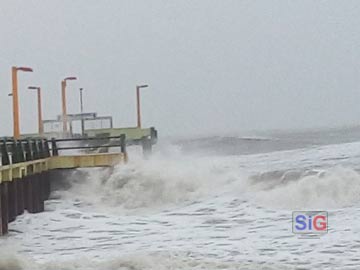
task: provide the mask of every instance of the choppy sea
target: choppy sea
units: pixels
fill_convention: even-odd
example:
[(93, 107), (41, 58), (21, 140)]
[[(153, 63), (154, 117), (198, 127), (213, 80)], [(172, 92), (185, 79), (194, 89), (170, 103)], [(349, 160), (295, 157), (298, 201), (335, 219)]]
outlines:
[[(11, 223), (9, 235), (0, 239), (0, 269), (109, 269), (113, 270), (166, 269), (360, 269), (360, 129), (339, 129), (335, 130), (261, 134), (256, 136), (213, 136), (160, 141), (150, 159), (143, 160), (137, 149), (130, 149), (130, 160), (128, 164), (109, 169), (83, 169), (69, 172), (61, 183), (57, 183), (46, 205), (46, 211), (39, 214), (24, 214)], [(328, 210), (328, 233), (319, 238), (309, 239), (300, 238), (292, 232), (292, 212), (299, 210)]]

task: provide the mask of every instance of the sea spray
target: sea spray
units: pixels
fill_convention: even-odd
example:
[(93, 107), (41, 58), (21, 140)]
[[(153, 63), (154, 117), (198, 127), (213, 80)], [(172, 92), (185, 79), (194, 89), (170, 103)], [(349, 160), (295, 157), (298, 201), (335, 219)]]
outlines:
[[(347, 206), (357, 202), (360, 195), (360, 175), (353, 169), (340, 166), (327, 169), (317, 169), (298, 166), (294, 169), (285, 167), (281, 170), (271, 171), (271, 170), (249, 176), (247, 171), (241, 164), (245, 158), (213, 157), (202, 157), (183, 154), (179, 151), (168, 151), (164, 153), (159, 153), (149, 160), (137, 158), (124, 165), (119, 165), (112, 170), (108, 169), (76, 170), (68, 180), (71, 185), (70, 189), (59, 191), (60, 195), (65, 199), (77, 200), (83, 203), (91, 205), (101, 211), (107, 211), (125, 213), (151, 212), (161, 210), (208, 196), (219, 195), (219, 189), (222, 193), (233, 192), (240, 198), (248, 200), (255, 204), (278, 208), (292, 208), (300, 209), (310, 207), (329, 207), (333, 208)], [(250, 169), (254, 170), (258, 164), (255, 163)]]
[(126, 165), (122, 164), (115, 167), (113, 170), (105, 169), (78, 170), (68, 177), (67, 181), (71, 184), (71, 188), (63, 190), (57, 191), (56, 194), (64, 199), (78, 200), (86, 204), (90, 204), (94, 207), (98, 209), (110, 207), (109, 211), (152, 211), (162, 209), (189, 201), (197, 200), (203, 196), (207, 196), (214, 193), (218, 194), (219, 188), (226, 192), (229, 183), (239, 180), (242, 177), (240, 171), (234, 172), (216, 160), (198, 158), (175, 154), (177, 155), (171, 157), (158, 155), (149, 160), (136, 159), (131, 161)]

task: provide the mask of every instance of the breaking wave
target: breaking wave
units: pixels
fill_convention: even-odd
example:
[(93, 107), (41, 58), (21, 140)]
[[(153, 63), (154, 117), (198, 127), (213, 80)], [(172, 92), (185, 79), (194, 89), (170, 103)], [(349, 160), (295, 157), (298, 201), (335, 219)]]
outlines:
[(234, 175), (234, 171), (229, 171), (216, 161), (207, 159), (184, 157), (186, 156), (159, 156), (155, 157), (150, 160), (144, 160), (140, 159), (131, 161), (127, 164), (116, 167), (112, 170), (78, 170), (67, 177), (67, 182), (64, 186), (71, 186), (69, 188), (55, 192), (54, 197), (58, 196), (68, 199), (75, 199), (100, 207), (112, 207), (112, 210), (143, 210), (160, 209), (165, 206), (176, 205), (180, 203), (190, 202), (211, 194), (218, 193), (220, 187), (224, 193), (229, 183), (233, 182), (240, 177), (238, 172)]
[[(277, 177), (268, 179), (262, 177), (262, 181), (257, 180), (255, 184), (250, 189), (254, 201), (262, 205), (281, 208), (292, 209), (297, 209), (322, 208), (327, 209), (351, 206), (359, 202), (360, 196), (360, 176), (358, 172), (350, 168), (337, 167), (332, 169), (317, 171), (303, 171), (305, 172), (288, 171)], [(280, 173), (275, 171), (275, 175)]]
[[(30, 270), (59, 269), (111, 269), (116, 270), (161, 269), (261, 269), (266, 265), (267, 269), (294, 269), (299, 266), (299, 255), (307, 259), (303, 268), (320, 269), (328, 266), (326, 257), (329, 253), (338, 260), (334, 265), (340, 266), (345, 259), (351, 267), (357, 263), (355, 255), (346, 251), (359, 247), (354, 237), (359, 228), (348, 229), (344, 224), (348, 222), (358, 207), (347, 208), (332, 216), (332, 232), (323, 240), (315, 242), (299, 241), (291, 232), (291, 210), (326, 210), (347, 207), (358, 203), (360, 194), (360, 176), (352, 164), (357, 164), (357, 153), (351, 154), (337, 146), (333, 152), (326, 148), (316, 148), (246, 156), (201, 156), (185, 155), (176, 149), (165, 149), (148, 160), (134, 158), (127, 164), (111, 169), (77, 170), (70, 174), (65, 181), (57, 181), (57, 191), (52, 193), (52, 199), (46, 203), (46, 212), (36, 215), (22, 215), (12, 225), (11, 239), (20, 242), (20, 249), (10, 248), (2, 241), (0, 248), (0, 269)], [(346, 145), (344, 149), (354, 149), (353, 145)], [(329, 159), (333, 163), (339, 166), (329, 166)], [(338, 157), (344, 158), (341, 164)]]
[(216, 196), (228, 194), (247, 200), (252, 203), (273, 208), (297, 209), (312, 207), (334, 208), (348, 206), (357, 202), (360, 196), (360, 174), (352, 168), (340, 167), (317, 170), (310, 168), (287, 169), (256, 174), (249, 177), (247, 172), (240, 165), (236, 157), (227, 158), (217, 157), (201, 157), (187, 156), (177, 153), (173, 155), (158, 155), (150, 160), (137, 159), (132, 161), (128, 164), (119, 166), (111, 170), (78, 170), (67, 179), (72, 184), (70, 189), (58, 191), (58, 195), (65, 198), (78, 200), (97, 208), (104, 208), (111, 211), (153, 211), (205, 199), (210, 196)]

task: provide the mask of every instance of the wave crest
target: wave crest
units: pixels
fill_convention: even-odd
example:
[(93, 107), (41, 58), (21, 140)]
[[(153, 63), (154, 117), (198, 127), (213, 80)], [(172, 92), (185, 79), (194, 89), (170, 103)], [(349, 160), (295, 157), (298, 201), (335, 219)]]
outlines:
[(277, 178), (276, 184), (271, 186), (264, 180), (251, 187), (251, 191), (255, 202), (265, 205), (269, 205), (284, 208), (302, 209), (303, 208), (333, 208), (350, 206), (358, 202), (360, 197), (360, 176), (358, 172), (349, 168), (337, 167), (326, 171), (320, 171), (316, 173), (313, 171), (302, 177), (286, 181), (282, 181), (283, 178)]

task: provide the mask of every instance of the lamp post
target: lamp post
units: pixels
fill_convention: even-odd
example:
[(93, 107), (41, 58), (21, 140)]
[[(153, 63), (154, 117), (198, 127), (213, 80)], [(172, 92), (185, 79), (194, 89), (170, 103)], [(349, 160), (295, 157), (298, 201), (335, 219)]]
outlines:
[(80, 104), (81, 120), (81, 126), (82, 136), (84, 136), (85, 125), (83, 117), (83, 88), (81, 88), (79, 89), (80, 95)]
[(136, 87), (137, 106), (137, 127), (140, 128), (141, 128), (141, 119), (140, 102), (140, 89), (145, 88), (149, 87), (147, 86), (149, 85), (139, 85), (137, 86)]
[(31, 90), (37, 90), (37, 98), (38, 116), (38, 131), (41, 136), (43, 135), (44, 131), (43, 127), (42, 114), (42, 110), (41, 93), (41, 88), (39, 87), (33, 86), (29, 86), (28, 89)]
[(18, 71), (29, 72), (33, 72), (33, 69), (29, 67), (17, 67), (13, 66), (12, 69), (12, 90), (13, 110), (13, 133), (14, 139), (18, 139), (20, 138), (19, 109), (18, 86), (18, 82), (17, 73)]
[(62, 113), (63, 127), (63, 131), (66, 132), (67, 132), (67, 117), (66, 100), (66, 82), (70, 80), (77, 80), (77, 78), (75, 77), (67, 77), (61, 82), (62, 104)]

